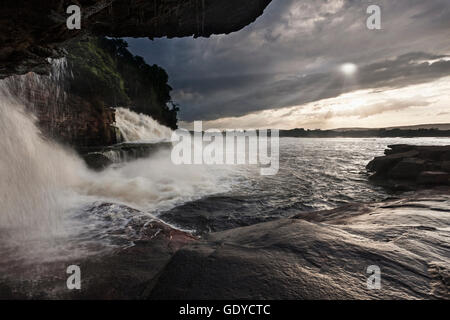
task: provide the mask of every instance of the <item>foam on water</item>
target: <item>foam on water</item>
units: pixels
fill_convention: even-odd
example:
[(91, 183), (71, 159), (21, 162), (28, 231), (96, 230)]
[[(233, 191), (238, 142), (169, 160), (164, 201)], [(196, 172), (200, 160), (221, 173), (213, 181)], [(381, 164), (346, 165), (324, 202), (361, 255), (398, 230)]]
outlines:
[(172, 130), (169, 128), (160, 124), (155, 120), (149, 116), (142, 114), (138, 114), (126, 108), (116, 108), (116, 125), (127, 142), (153, 142), (170, 141)]

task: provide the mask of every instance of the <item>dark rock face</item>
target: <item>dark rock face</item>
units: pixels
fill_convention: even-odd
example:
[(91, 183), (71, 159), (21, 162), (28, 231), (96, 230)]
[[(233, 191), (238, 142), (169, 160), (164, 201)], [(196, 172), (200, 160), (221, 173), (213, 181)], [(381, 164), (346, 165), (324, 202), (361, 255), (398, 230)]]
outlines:
[(417, 158), (404, 158), (389, 172), (389, 176), (395, 179), (411, 179), (411, 178), (415, 179), (420, 173), (425, 164), (425, 160)]
[(367, 169), (375, 173), (370, 177), (374, 181), (383, 184), (387, 186), (402, 189), (413, 189), (422, 186), (429, 186), (450, 185), (450, 167), (447, 159), (450, 153), (450, 146), (423, 146), (401, 145), (392, 145), (385, 152), (386, 156), (376, 158), (367, 165)]
[(430, 186), (435, 185), (449, 185), (450, 180), (450, 176), (448, 172), (442, 172), (436, 171), (438, 172), (428, 171), (422, 171), (418, 177), (417, 182), (421, 185), (426, 185)]
[(44, 133), (59, 142), (73, 146), (96, 146), (111, 145), (122, 142), (120, 132), (114, 127), (115, 119), (115, 110), (98, 101), (89, 101), (75, 95), (68, 94), (63, 110), (59, 115), (54, 113), (50, 102), (46, 103), (44, 102), (35, 104), (40, 127)]
[(50, 0), (37, 2), (22, 0), (9, 0), (0, 2), (0, 41), (2, 45), (0, 49), (0, 78), (15, 74), (22, 74), (32, 71), (39, 73), (48, 73), (49, 67), (46, 58), (50, 57), (54, 58), (63, 56), (64, 52), (60, 48), (62, 43), (70, 39), (89, 33), (101, 36), (122, 37), (158, 37), (209, 36), (213, 34), (234, 32), (253, 22), (264, 10), (271, 0), (185, 0), (181, 1), (163, 0), (148, 1), (136, 0), (79, 0), (74, 3), (82, 8), (81, 30), (69, 30), (66, 26), (66, 20), (69, 16), (66, 12), (67, 7), (75, 2), (66, 0)]
[(64, 85), (64, 81), (56, 81), (50, 77), (39, 76), (30, 72), (29, 74), (22, 76), (11, 77), (7, 79), (11, 92), (22, 101), (28, 110), (36, 116), (38, 125), (44, 135), (61, 143), (75, 147), (113, 145), (122, 141), (119, 130), (114, 126), (115, 120), (115, 109), (108, 106), (101, 99), (87, 99), (73, 93)]

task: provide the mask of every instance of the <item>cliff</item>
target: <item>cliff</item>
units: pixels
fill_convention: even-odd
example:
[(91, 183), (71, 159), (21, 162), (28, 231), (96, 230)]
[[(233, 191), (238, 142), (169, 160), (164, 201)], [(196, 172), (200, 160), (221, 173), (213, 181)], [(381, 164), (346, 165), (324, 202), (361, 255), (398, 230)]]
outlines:
[[(127, 49), (127, 43), (119, 39), (94, 38), (81, 41), (74, 41), (65, 46), (67, 52), (67, 69), (64, 89), (67, 93), (65, 111), (61, 114), (54, 115), (53, 124), (40, 117), (39, 118), (45, 132), (52, 132), (52, 137), (79, 148), (111, 145), (122, 141), (120, 134), (114, 126), (115, 116), (113, 107), (121, 106), (129, 108), (137, 112), (147, 114), (162, 124), (174, 129), (177, 127), (177, 106), (167, 107), (171, 102), (170, 92), (172, 88), (168, 85), (168, 75), (163, 69), (155, 65), (147, 65), (141, 57), (133, 56)], [(48, 104), (41, 106), (40, 110), (51, 109)]]
[(147, 114), (159, 122), (173, 129), (177, 129), (177, 109), (172, 103), (172, 108), (167, 107), (171, 102), (170, 92), (172, 88), (168, 85), (168, 76), (165, 70), (155, 65), (149, 66), (142, 57), (132, 55), (127, 49), (128, 45), (125, 41), (120, 39), (90, 38), (89, 40), (73, 42), (65, 47), (67, 51), (68, 67), (73, 76), (69, 80), (69, 91), (88, 100), (98, 100), (109, 106), (126, 106), (139, 113)]
[[(64, 52), (61, 48), (63, 44), (69, 40), (88, 34), (99, 36), (120, 37), (147, 37), (151, 38), (160, 37), (210, 36), (211, 34), (228, 33), (239, 30), (252, 22), (261, 15), (271, 0), (184, 0), (180, 1), (166, 0), (155, 0), (151, 1), (137, 0), (101, 0), (97, 1), (89, 0), (48, 0), (39, 2), (26, 0), (8, 0), (0, 2), (0, 79), (15, 74), (22, 74), (32, 71), (39, 73), (48, 73), (50, 69), (47, 58), (55, 58), (64, 56)], [(66, 12), (68, 6), (74, 4), (80, 6), (82, 11), (81, 30), (69, 30), (66, 25), (66, 19), (70, 16)]]
[(163, 125), (173, 128), (177, 128), (177, 106), (169, 107), (171, 100), (167, 74), (161, 67), (147, 65), (141, 57), (134, 56), (128, 51), (126, 42), (120, 39), (90, 38), (82, 41), (73, 41), (66, 45), (67, 56), (66, 60), (54, 61), (50, 76), (38, 76), (32, 73), (19, 77), (13, 77), (8, 80), (15, 95), (23, 100), (28, 109), (36, 115), (40, 128), (45, 135), (62, 143), (70, 145), (79, 150), (86, 147), (96, 147), (112, 145), (123, 141), (121, 135), (115, 125), (115, 106), (127, 107), (141, 113), (147, 114)]

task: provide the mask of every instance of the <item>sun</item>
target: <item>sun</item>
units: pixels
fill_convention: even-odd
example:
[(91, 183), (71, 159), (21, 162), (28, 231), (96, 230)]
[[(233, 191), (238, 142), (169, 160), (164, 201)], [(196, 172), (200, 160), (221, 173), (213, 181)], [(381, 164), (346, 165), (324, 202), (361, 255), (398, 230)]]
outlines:
[(345, 63), (340, 66), (340, 70), (343, 74), (347, 76), (351, 76), (355, 74), (357, 72), (358, 68), (355, 64), (351, 63)]

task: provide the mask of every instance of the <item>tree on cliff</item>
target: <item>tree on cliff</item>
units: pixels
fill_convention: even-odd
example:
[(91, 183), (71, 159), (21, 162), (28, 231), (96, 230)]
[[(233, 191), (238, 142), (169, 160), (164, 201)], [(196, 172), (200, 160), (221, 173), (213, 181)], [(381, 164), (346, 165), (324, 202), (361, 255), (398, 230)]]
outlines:
[(137, 112), (149, 115), (161, 123), (174, 129), (177, 127), (177, 113), (178, 109), (171, 101), (170, 93), (172, 89), (168, 84), (168, 76), (165, 70), (156, 65), (149, 66), (142, 57), (131, 54), (128, 49), (128, 45), (123, 39), (91, 38), (90, 39), (69, 44), (67, 48), (69, 65), (72, 71), (73, 76), (70, 80), (70, 87), (73, 92), (85, 98), (101, 101), (108, 106), (123, 106)]

